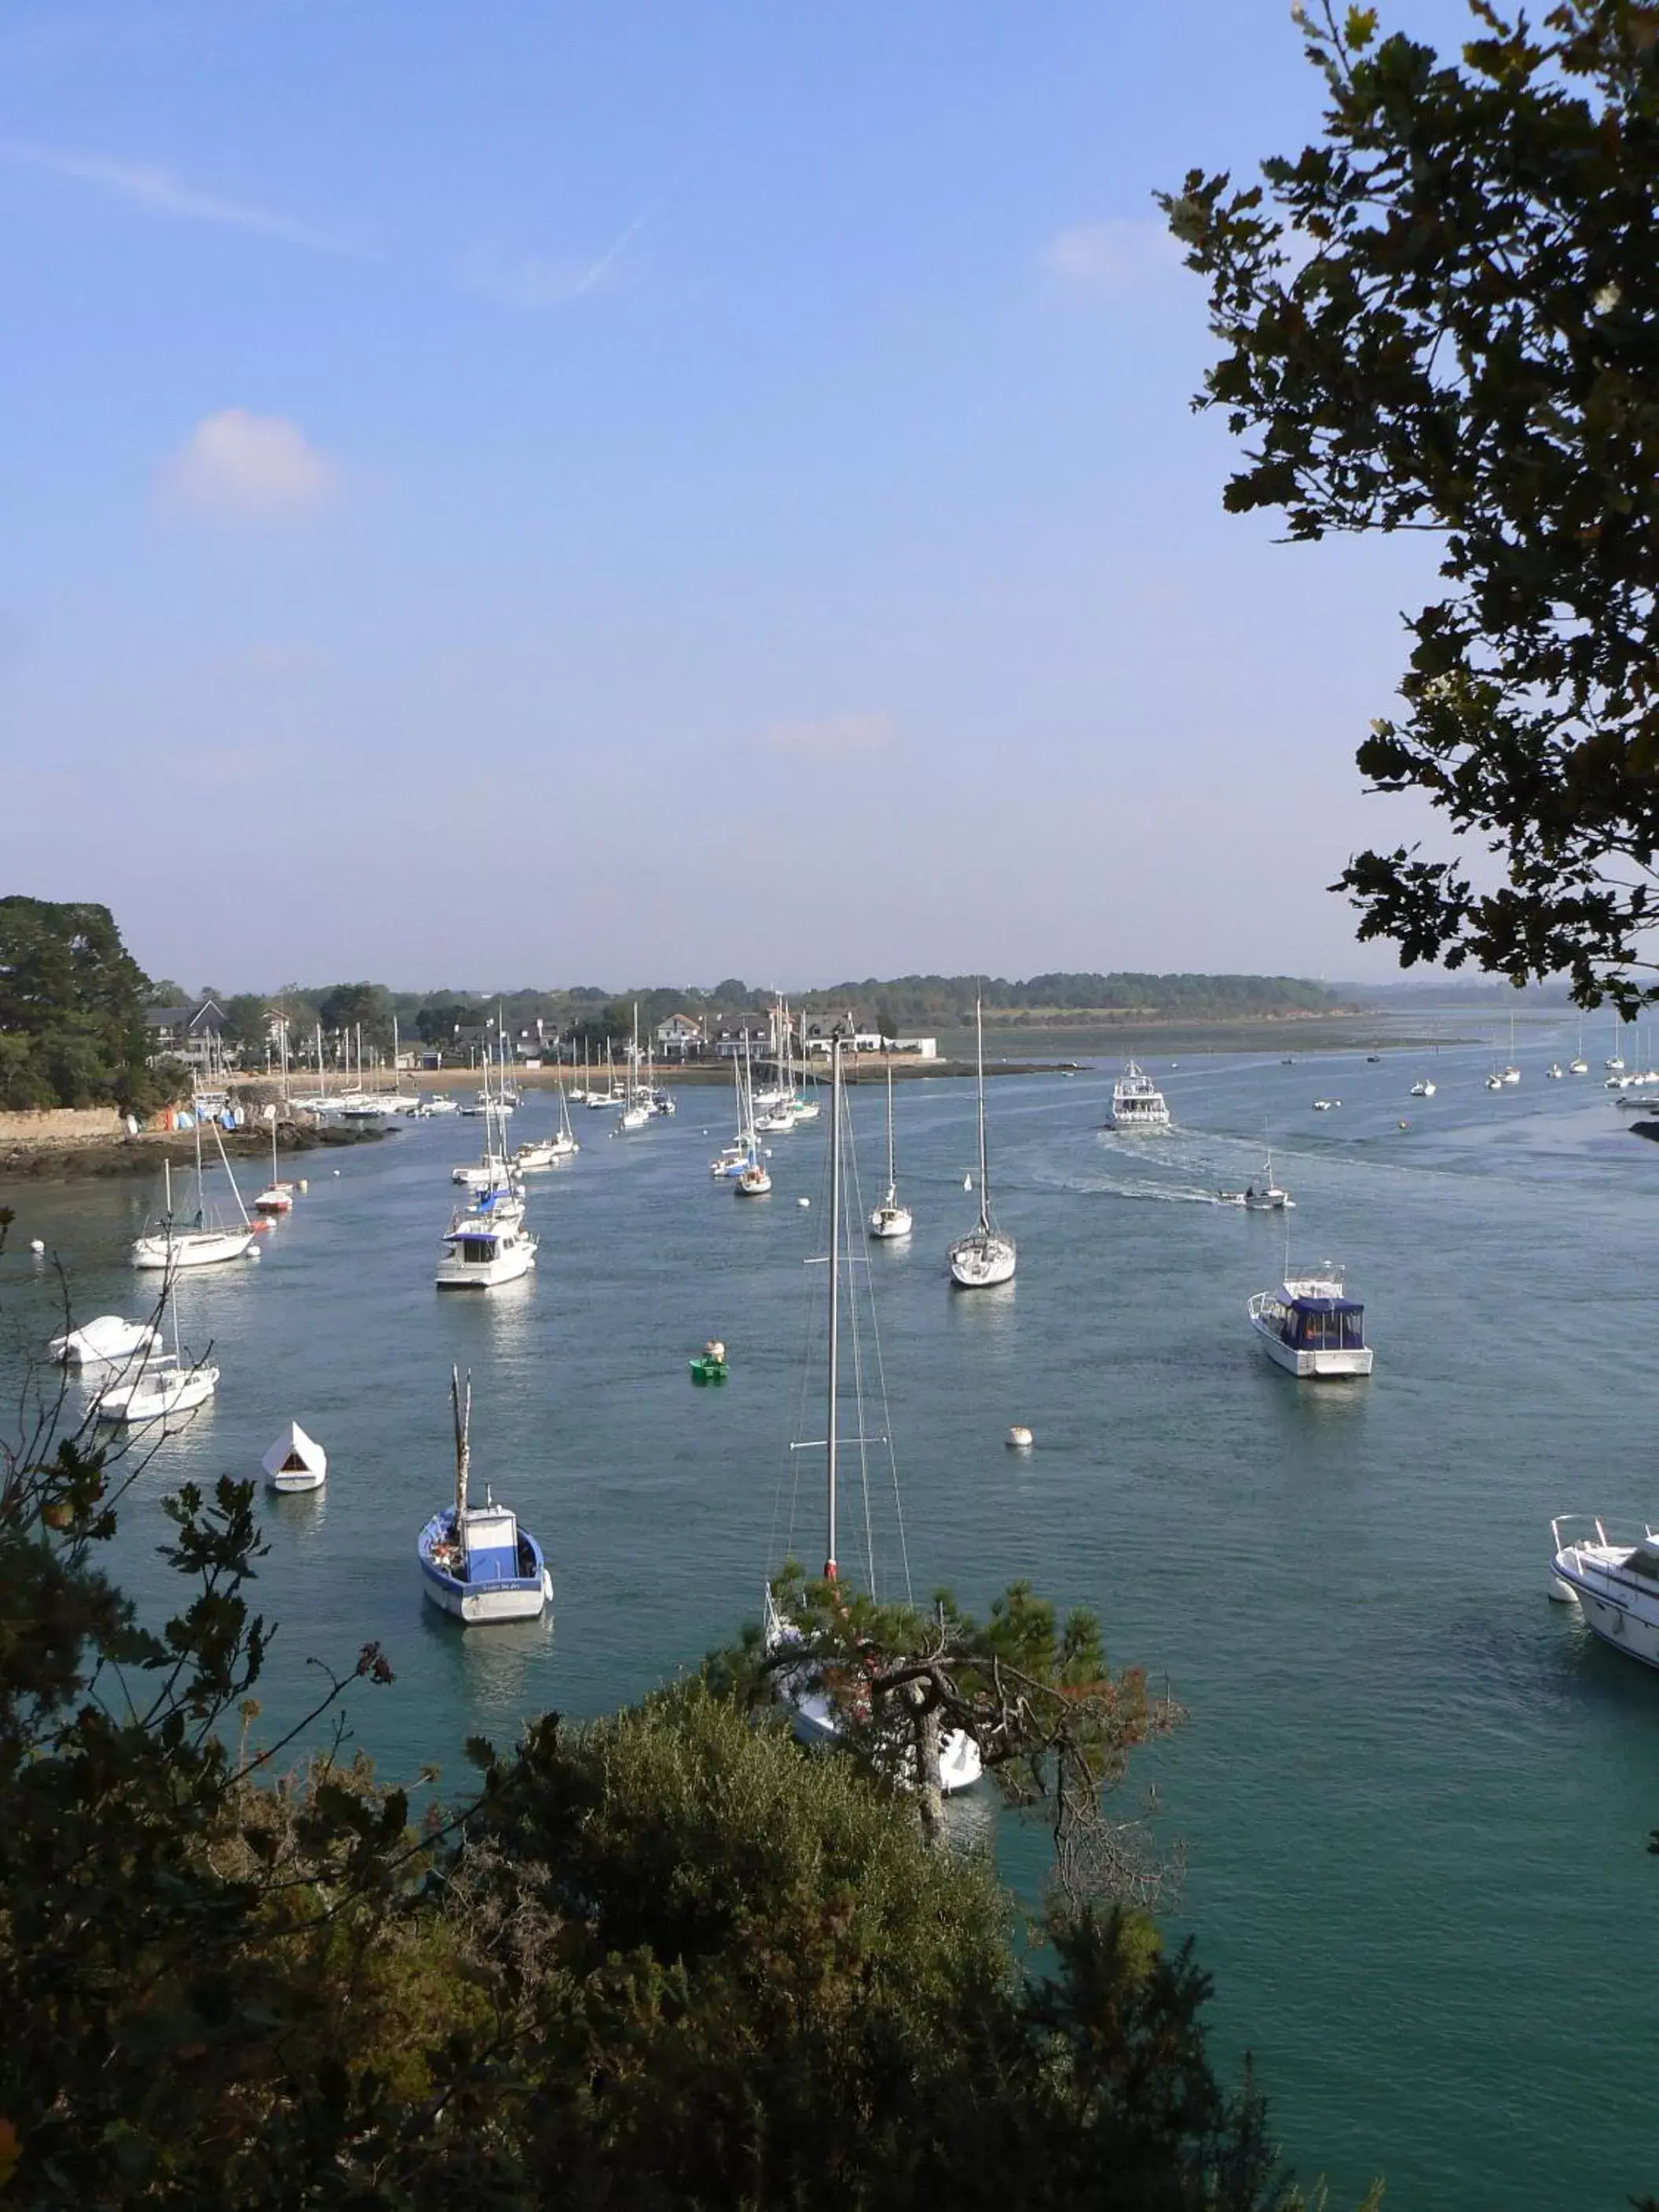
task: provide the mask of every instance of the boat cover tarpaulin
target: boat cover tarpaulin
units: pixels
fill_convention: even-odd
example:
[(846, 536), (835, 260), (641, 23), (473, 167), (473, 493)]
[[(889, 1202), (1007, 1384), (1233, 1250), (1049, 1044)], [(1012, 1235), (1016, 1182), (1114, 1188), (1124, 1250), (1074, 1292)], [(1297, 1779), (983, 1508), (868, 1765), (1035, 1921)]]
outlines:
[(1289, 1301), (1290, 1307), (1296, 1312), (1314, 1315), (1363, 1314), (1363, 1304), (1342, 1298), (1298, 1296)]
[(266, 1475), (273, 1478), (283, 1472), (294, 1473), (305, 1471), (319, 1476), (326, 1474), (326, 1455), (324, 1449), (306, 1433), (297, 1422), (290, 1421), (264, 1455), (261, 1464)]

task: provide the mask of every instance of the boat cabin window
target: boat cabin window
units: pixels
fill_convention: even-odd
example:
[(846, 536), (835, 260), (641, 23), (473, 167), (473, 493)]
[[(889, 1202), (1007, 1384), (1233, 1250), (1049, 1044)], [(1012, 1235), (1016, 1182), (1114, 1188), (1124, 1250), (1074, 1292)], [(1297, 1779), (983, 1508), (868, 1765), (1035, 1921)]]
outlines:
[(465, 1263), (488, 1264), (495, 1257), (495, 1243), (493, 1237), (468, 1237), (461, 1239), (461, 1255)]
[(1286, 1340), (1297, 1348), (1310, 1351), (1360, 1350), (1364, 1348), (1363, 1307), (1345, 1304), (1340, 1305), (1297, 1306), (1293, 1310)]
[(1627, 1571), (1659, 1583), (1659, 1545), (1645, 1540), (1632, 1550), (1624, 1564)]

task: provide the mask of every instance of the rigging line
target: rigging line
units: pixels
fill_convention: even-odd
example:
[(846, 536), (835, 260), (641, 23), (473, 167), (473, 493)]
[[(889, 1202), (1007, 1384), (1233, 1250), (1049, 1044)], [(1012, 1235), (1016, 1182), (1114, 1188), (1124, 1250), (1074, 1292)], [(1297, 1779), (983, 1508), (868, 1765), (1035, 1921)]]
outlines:
[[(870, 1592), (880, 1602), (883, 1596), (878, 1588), (869, 1468), (868, 1431), (865, 1405), (866, 1370), (863, 1340), (866, 1322), (861, 1322), (856, 1279), (849, 1274), (849, 1308), (854, 1342), (854, 1370), (858, 1413), (858, 1437)], [(854, 1221), (857, 1222), (861, 1249), (867, 1218), (858, 1162), (857, 1147), (849, 1114), (846, 1142), (846, 1158), (854, 1203), (848, 1211), (848, 1241), (851, 1244)], [(865, 1279), (865, 1312), (871, 1339), (875, 1341), (876, 1317), (874, 1282), (866, 1267)], [(881, 1392), (881, 1428), (890, 1453), (890, 1416), (883, 1376)]]

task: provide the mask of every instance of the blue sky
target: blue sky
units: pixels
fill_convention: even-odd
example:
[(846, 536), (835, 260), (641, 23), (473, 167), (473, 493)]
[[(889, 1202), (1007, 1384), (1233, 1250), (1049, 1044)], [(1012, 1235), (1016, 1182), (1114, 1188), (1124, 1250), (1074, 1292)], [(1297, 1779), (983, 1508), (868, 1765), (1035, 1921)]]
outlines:
[[(1423, 544), (1273, 549), (1269, 523), (1220, 514), (1228, 440), (1188, 406), (1207, 355), (1200, 289), (1163, 240), (1150, 195), (1195, 164), (1244, 170), (1313, 132), (1320, 94), (1282, 0), (1070, 5), (459, 4), (443, 0), (13, 0), (0, 24), (0, 793), (10, 890), (106, 900), (151, 971), (232, 988), (356, 974), (401, 984), (755, 980), (797, 984), (912, 970), (1185, 968), (1382, 975), (1326, 885), (1356, 847), (1424, 834), (1405, 802), (1364, 797), (1351, 755), (1404, 662), (1397, 613), (1427, 586)], [(1443, 41), (1467, 20), (1452, 0), (1414, 0), (1395, 19)]]

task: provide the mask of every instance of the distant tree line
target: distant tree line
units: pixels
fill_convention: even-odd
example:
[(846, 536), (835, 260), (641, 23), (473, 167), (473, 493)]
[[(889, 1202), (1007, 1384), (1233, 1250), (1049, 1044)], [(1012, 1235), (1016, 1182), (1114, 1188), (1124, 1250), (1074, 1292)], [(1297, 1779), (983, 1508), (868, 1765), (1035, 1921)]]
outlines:
[[(642, 1038), (675, 1012), (690, 1014), (714, 1028), (765, 1014), (776, 996), (773, 988), (729, 976), (708, 988), (645, 987), (613, 992), (594, 985), (493, 994), (449, 989), (403, 993), (368, 981), (287, 987), (270, 995), (211, 994), (226, 1010), (229, 1042), (263, 1052), (273, 1012), (287, 1018), (291, 1040), (362, 1034), (365, 1046), (385, 1052), (397, 1033), (404, 1043), (447, 1049), (501, 1025), (510, 1039), (535, 1035), (538, 1021), (546, 1035), (576, 1036), (598, 1048), (629, 1038), (636, 1013)], [(1053, 1012), (1067, 1018), (1133, 1014), (1152, 1018), (1219, 1020), (1339, 1011), (1350, 1003), (1322, 984), (1291, 976), (1087, 972), (1044, 974), (1027, 980), (920, 975), (885, 980), (872, 977), (791, 995), (792, 1007), (811, 1016), (853, 1011), (892, 1034), (960, 1028), (972, 1020), (975, 995), (981, 993), (987, 1014)], [(161, 997), (185, 995), (169, 984), (158, 988)]]
[(0, 896), (0, 1108), (10, 1110), (111, 1106), (143, 1115), (177, 1094), (179, 1071), (148, 1066), (145, 1010), (153, 997), (149, 981), (127, 951), (107, 907), (88, 902), (52, 902), (21, 896)]

